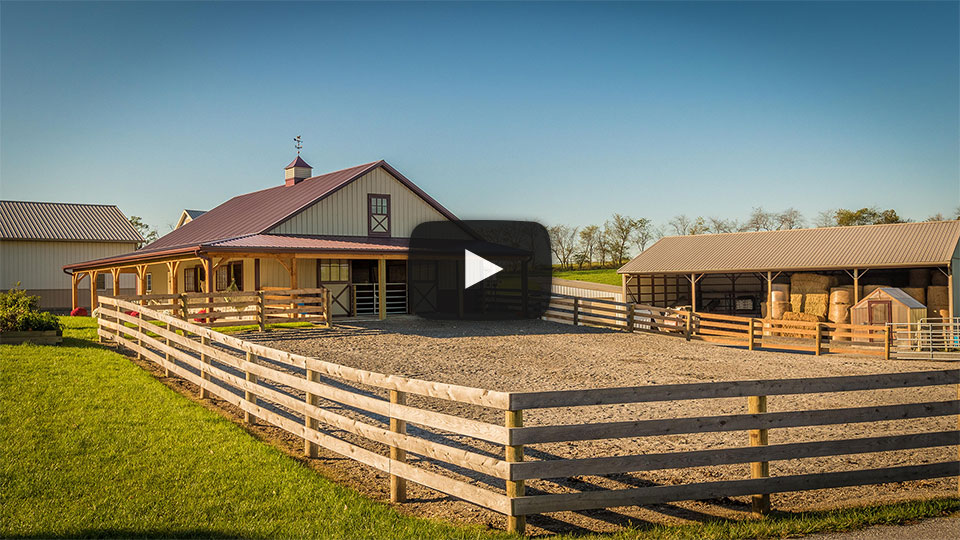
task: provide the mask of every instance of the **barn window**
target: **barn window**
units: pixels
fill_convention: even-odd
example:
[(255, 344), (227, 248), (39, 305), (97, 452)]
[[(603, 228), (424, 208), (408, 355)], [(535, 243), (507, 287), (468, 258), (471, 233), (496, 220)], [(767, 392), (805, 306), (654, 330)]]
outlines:
[(106, 289), (106, 274), (102, 273), (97, 274), (96, 287), (99, 291), (100, 290)]
[(191, 268), (184, 268), (184, 288), (185, 292), (197, 292), (201, 291), (201, 283), (204, 279), (204, 272), (202, 267), (198, 265)]
[(150, 293), (153, 289), (152, 284), (152, 273), (146, 273), (145, 277), (146, 289), (146, 293)]
[(318, 261), (318, 282), (322, 283), (345, 282), (349, 281), (349, 261), (345, 259), (322, 259)]
[(384, 194), (368, 194), (368, 235), (373, 236), (389, 236), (390, 232), (390, 195)]
[(234, 286), (239, 291), (243, 291), (242, 272), (242, 262), (238, 261), (229, 264), (220, 266), (216, 272), (216, 291), (225, 291)]

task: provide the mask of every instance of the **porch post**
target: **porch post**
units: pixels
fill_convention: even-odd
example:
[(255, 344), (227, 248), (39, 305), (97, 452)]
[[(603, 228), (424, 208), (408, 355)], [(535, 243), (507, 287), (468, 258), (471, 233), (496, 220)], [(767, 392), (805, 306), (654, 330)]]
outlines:
[(89, 272), (90, 278), (90, 288), (91, 316), (93, 311), (97, 306), (97, 297), (96, 280), (98, 271), (94, 270)]
[(859, 301), (859, 294), (860, 290), (859, 285), (859, 269), (854, 269), (853, 274), (854, 299), (853, 304), (857, 304)]
[(386, 293), (386, 259), (382, 257), (378, 259), (378, 292), (377, 297), (379, 306), (379, 319), (383, 321), (386, 317), (386, 303), (385, 299)]
[(695, 273), (691, 273), (690, 277), (691, 287), (691, 312), (696, 312), (697, 308), (696, 297), (696, 285), (697, 279)]
[(171, 261), (166, 263), (168, 270), (168, 294), (179, 294), (178, 279), (178, 273), (180, 261)]
[(773, 314), (773, 280), (772, 271), (767, 271), (767, 285), (768, 289), (767, 300), (767, 318), (773, 319), (772, 312)]
[(112, 275), (113, 281), (113, 296), (120, 296), (120, 268), (111, 268), (110, 270)]
[(75, 272), (71, 274), (72, 285), (71, 290), (71, 294), (72, 310), (77, 309), (79, 300), (78, 287), (79, 283), (78, 274)]

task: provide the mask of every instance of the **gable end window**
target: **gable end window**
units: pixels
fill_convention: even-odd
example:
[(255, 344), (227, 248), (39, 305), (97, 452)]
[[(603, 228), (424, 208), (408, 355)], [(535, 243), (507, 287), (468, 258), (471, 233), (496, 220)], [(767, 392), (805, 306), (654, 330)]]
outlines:
[(390, 194), (368, 194), (368, 236), (390, 236)]

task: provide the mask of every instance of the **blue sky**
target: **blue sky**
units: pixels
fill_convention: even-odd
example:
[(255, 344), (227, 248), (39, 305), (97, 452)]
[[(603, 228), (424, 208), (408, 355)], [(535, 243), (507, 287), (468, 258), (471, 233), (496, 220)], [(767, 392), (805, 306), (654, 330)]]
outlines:
[(519, 218), (578, 225), (605, 221), (614, 211), (662, 223), (677, 214), (741, 218), (757, 205), (776, 211), (794, 205), (811, 220), (821, 209), (878, 205), (918, 220), (960, 205), (960, 16), (957, 3), (672, 3), (566, 4), (91, 3), (3, 3), (0, 12), (0, 198), (111, 203), (166, 232), (184, 207), (207, 209), (232, 196), (282, 183), (283, 168), (295, 155), (291, 138), (303, 135), (305, 157), (318, 173), (384, 158), (463, 218)]

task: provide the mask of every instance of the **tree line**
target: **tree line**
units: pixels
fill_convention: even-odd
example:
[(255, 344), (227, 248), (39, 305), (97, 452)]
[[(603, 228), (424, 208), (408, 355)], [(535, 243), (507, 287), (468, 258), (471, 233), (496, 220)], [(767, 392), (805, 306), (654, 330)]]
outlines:
[[(712, 234), (738, 232), (783, 230), (803, 228), (809, 224), (800, 211), (792, 207), (774, 213), (757, 206), (744, 220), (697, 216), (677, 215), (661, 226), (657, 226), (648, 218), (634, 218), (616, 213), (601, 225), (591, 225), (580, 227), (559, 224), (548, 228), (553, 253), (561, 269), (577, 269), (619, 266), (627, 259), (632, 251), (642, 252), (662, 236)], [(811, 223), (815, 227), (849, 226), (909, 222), (913, 220), (903, 218), (893, 209), (881, 209), (877, 207), (867, 207), (855, 210), (841, 208), (821, 211)], [(940, 213), (930, 216), (925, 221), (942, 221), (960, 219), (960, 205), (950, 217)]]

